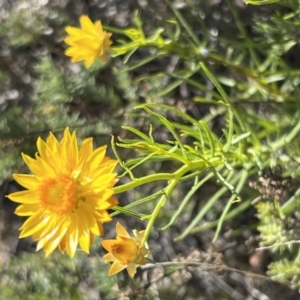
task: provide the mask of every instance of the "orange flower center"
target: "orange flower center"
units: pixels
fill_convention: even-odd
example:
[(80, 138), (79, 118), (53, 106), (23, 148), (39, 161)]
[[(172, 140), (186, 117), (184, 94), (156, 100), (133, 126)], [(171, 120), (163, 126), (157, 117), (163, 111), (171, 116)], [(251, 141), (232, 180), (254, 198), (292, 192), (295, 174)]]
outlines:
[(127, 239), (117, 243), (112, 246), (112, 253), (117, 260), (124, 264), (132, 263), (136, 261), (139, 253), (138, 245), (131, 239)]
[(68, 213), (74, 210), (76, 205), (77, 199), (77, 186), (76, 182), (73, 178), (68, 175), (61, 175), (57, 178), (46, 179), (42, 184), (40, 188), (40, 197), (41, 205), (46, 209), (54, 213), (61, 215)]

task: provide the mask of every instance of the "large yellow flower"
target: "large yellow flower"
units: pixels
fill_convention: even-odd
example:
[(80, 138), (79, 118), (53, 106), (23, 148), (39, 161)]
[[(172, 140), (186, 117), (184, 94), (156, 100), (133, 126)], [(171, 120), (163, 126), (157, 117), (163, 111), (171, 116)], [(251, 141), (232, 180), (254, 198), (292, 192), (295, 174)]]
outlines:
[(44, 248), (47, 257), (57, 246), (62, 252), (66, 251), (70, 257), (74, 256), (78, 243), (84, 252), (89, 253), (89, 246), (93, 243), (93, 235), (103, 235), (102, 223), (112, 221), (107, 210), (119, 203), (113, 196), (113, 187), (117, 180), (116, 175), (113, 171), (118, 161), (105, 157), (106, 145), (93, 150), (93, 138), (86, 138), (78, 149), (75, 131), (71, 134), (68, 128), (64, 131), (63, 139), (59, 142), (51, 132), (46, 141), (38, 138), (37, 143), (38, 153), (35, 158), (22, 154), (24, 160), (33, 174), (14, 174), (14, 179), (28, 190), (13, 193), (7, 196), (10, 200), (20, 203), (15, 212), (18, 216), (29, 216), (21, 228), (20, 238), (33, 235), (33, 239), (38, 241), (37, 250)]
[(94, 62), (97, 57), (106, 62), (106, 55), (112, 42), (109, 37), (113, 34), (103, 31), (101, 21), (97, 21), (93, 24), (89, 17), (85, 15), (80, 17), (80, 21), (81, 29), (79, 28), (68, 26), (65, 29), (69, 36), (64, 39), (65, 43), (70, 46), (65, 52), (66, 55), (71, 57), (71, 61), (74, 62), (85, 60), (85, 66), (88, 67)]
[(110, 253), (104, 254), (103, 259), (107, 262), (113, 262), (113, 263), (109, 271), (109, 276), (113, 275), (121, 271), (126, 268), (128, 273), (130, 277), (134, 277), (138, 265), (146, 265), (146, 257), (149, 253), (149, 249), (142, 243), (144, 236), (144, 231), (136, 232), (138, 231), (133, 231), (134, 235), (135, 236), (131, 237), (125, 228), (118, 222), (116, 226), (116, 230), (117, 236), (115, 240), (102, 240), (102, 246)]

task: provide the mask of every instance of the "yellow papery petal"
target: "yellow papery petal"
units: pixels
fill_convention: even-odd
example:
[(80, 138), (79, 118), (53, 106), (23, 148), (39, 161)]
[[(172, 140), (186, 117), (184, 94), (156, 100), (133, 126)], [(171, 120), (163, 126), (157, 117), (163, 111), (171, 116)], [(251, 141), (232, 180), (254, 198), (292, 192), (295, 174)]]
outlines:
[[(96, 21), (94, 26), (95, 26), (96, 31), (100, 36), (104, 35), (103, 30), (102, 24), (101, 21)], [(106, 33), (106, 37), (108, 35), (110, 36), (111, 34)]]
[(110, 262), (115, 261), (115, 257), (112, 255), (114, 254), (108, 253), (103, 256), (103, 260), (106, 262)]
[(50, 239), (46, 237), (45, 238), (46, 243), (45, 246), (45, 250), (46, 256), (50, 255), (58, 246), (60, 243), (67, 230), (67, 228), (61, 227), (59, 231), (52, 237), (55, 237)]
[(80, 22), (81, 26), (84, 31), (94, 33), (92, 34), (97, 34), (97, 32), (95, 27), (91, 20), (90, 20), (88, 16), (84, 15), (80, 17)]
[(31, 235), (32, 235), (39, 230), (42, 229), (49, 220), (50, 216), (45, 217), (44, 218), (42, 214), (36, 213), (36, 214), (28, 218), (21, 227), (20, 239), (21, 238), (27, 237)]
[(45, 238), (46, 242), (47, 241), (53, 237), (58, 231), (61, 227), (61, 225), (64, 221), (63, 219), (59, 218), (56, 217), (58, 216), (52, 216), (52, 218), (47, 222), (43, 228), (39, 233), (39, 238)]
[(55, 176), (55, 171), (41, 159), (37, 157), (37, 159), (33, 159), (30, 157), (24, 154), (22, 154), (22, 157), (24, 161), (32, 172), (33, 173), (38, 177), (44, 177), (45, 175), (45, 171), (47, 171), (47, 175), (50, 177)]
[(109, 252), (112, 252), (113, 251), (113, 247), (116, 243), (116, 240), (109, 239), (111, 240), (103, 240), (101, 243), (104, 248)]
[[(39, 137), (37, 143), (38, 152), (35, 159), (23, 154), (23, 159), (35, 175), (21, 174), (14, 174), (15, 180), (29, 190), (12, 193), (7, 197), (11, 200), (20, 203), (15, 212), (19, 216), (29, 216), (21, 228), (20, 238), (32, 235), (37, 244), (37, 250), (43, 248), (48, 257), (58, 246), (62, 252), (67, 251), (69, 256), (74, 257), (78, 244), (87, 254), (94, 239), (94, 235), (103, 235), (103, 228), (102, 223), (112, 221), (107, 211), (118, 203), (113, 196), (113, 186), (116, 181), (116, 174), (107, 171), (106, 164), (111, 161), (115, 164), (115, 160), (105, 157), (106, 145), (93, 150), (93, 142), (91, 138), (85, 139), (79, 149), (76, 134), (66, 127), (59, 142), (51, 132), (45, 142)], [(102, 185), (100, 192), (93, 182)], [(101, 169), (101, 174), (97, 172), (97, 168)], [(104, 159), (104, 166), (101, 164)]]
[(130, 277), (133, 278), (136, 273), (137, 265), (135, 264), (129, 264), (127, 267), (127, 271)]
[(116, 230), (117, 236), (122, 237), (129, 237), (130, 239), (130, 236), (126, 229), (118, 222), (117, 222), (116, 226)]
[(32, 215), (40, 208), (39, 205), (34, 203), (35, 204), (23, 204), (17, 207), (15, 211), (15, 214), (19, 216), (30, 216)]
[(85, 217), (81, 217), (79, 223), (79, 244), (81, 248), (84, 252), (89, 253), (89, 248), (91, 244), (90, 237), (90, 231), (85, 229), (88, 228), (88, 225)]
[(115, 174), (111, 174), (108, 176), (102, 176), (98, 178), (97, 178), (93, 181), (93, 185), (98, 187), (96, 191), (97, 192), (99, 192), (105, 188), (109, 187), (109, 185), (113, 180), (114, 182), (115, 176), (116, 178)]
[(87, 162), (87, 166), (89, 166), (89, 171), (91, 171), (97, 168), (101, 163), (105, 155), (106, 150), (107, 146), (104, 146), (97, 148), (91, 155), (88, 161)]
[(47, 160), (49, 157), (49, 147), (46, 142), (45, 142), (39, 137), (37, 140), (37, 148), (41, 158), (45, 160)]
[(63, 253), (65, 252), (67, 246), (67, 242), (66, 233), (63, 238), (62, 238), (60, 243), (59, 246), (60, 251)]
[(15, 192), (7, 196), (12, 201), (20, 203), (33, 204), (38, 202), (38, 198), (37, 200), (38, 195), (36, 191), (31, 190), (27, 190), (25, 191)]
[(83, 232), (79, 238), (79, 244), (81, 248), (85, 253), (89, 253), (90, 241), (90, 235), (88, 231), (83, 231)]
[(88, 68), (91, 64), (92, 65), (95, 60), (95, 57), (93, 56), (86, 58), (85, 62), (85, 66)]
[(53, 133), (50, 132), (50, 133), (46, 141), (46, 142), (49, 146), (51, 148), (52, 152), (57, 154), (58, 155), (62, 154), (61, 153), (61, 146), (57, 139), (56, 138), (53, 134)]
[(40, 182), (34, 175), (22, 174), (13, 174), (13, 178), (21, 185), (27, 189), (32, 190), (36, 189), (36, 187)]
[[(101, 209), (100, 211), (96, 211), (94, 214), (94, 215), (97, 220), (101, 220), (102, 223), (111, 221), (111, 218), (107, 211), (103, 210), (103, 212)], [(99, 226), (100, 225), (102, 224), (98, 222), (98, 228)], [(102, 233), (99, 234), (102, 235)]]
[(113, 262), (113, 263), (109, 271), (109, 275), (113, 275), (126, 268), (130, 277), (134, 277), (138, 265), (142, 265), (146, 264), (146, 260), (145, 256), (149, 254), (149, 250), (145, 246), (136, 236), (142, 237), (145, 231), (138, 232), (134, 231), (135, 236), (131, 237), (125, 228), (117, 221), (116, 227), (116, 231), (117, 235), (116, 239), (104, 240), (101, 242), (103, 247), (109, 252), (102, 257), (107, 262)]
[(66, 166), (67, 172), (72, 172), (72, 169), (77, 165), (78, 161), (78, 153), (77, 140), (75, 135), (73, 133), (71, 136), (69, 129), (67, 128), (64, 133), (64, 138), (62, 141), (62, 158), (64, 159)]
[[(85, 203), (80, 203), (82, 212), (80, 218), (85, 219), (87, 226), (91, 232), (95, 235), (101, 235), (98, 224), (95, 218), (95, 213), (94, 209)], [(103, 219), (102, 221), (104, 221)]]
[(119, 261), (114, 261), (114, 262), (109, 270), (109, 276), (111, 276), (117, 273), (118, 273), (123, 270), (128, 266), (126, 265), (124, 265), (118, 262)]
[(79, 150), (79, 156), (80, 160), (84, 160), (84, 161), (91, 155), (93, 148), (93, 140), (92, 138), (88, 138), (83, 141), (81, 146)]
[(71, 36), (77, 37), (81, 37), (83, 32), (81, 29), (75, 27), (69, 26), (68, 25), (65, 29), (67, 33)]
[(94, 23), (90, 20), (88, 16), (84, 15), (80, 17), (80, 22), (81, 28), (71, 27), (73, 26), (67, 26), (65, 29), (69, 35), (63, 41), (70, 46), (65, 52), (66, 56), (71, 56), (71, 61), (76, 62), (84, 59), (85, 66), (88, 67), (94, 62), (97, 57), (105, 61), (106, 59), (106, 53), (109, 49), (109, 47), (112, 43), (110, 40), (111, 33), (104, 32), (100, 21), (97, 21)]
[(78, 243), (78, 230), (79, 229), (75, 228), (71, 231), (66, 233), (68, 234), (67, 237), (68, 241), (66, 246), (66, 250), (69, 256), (72, 258), (74, 257), (75, 253)]

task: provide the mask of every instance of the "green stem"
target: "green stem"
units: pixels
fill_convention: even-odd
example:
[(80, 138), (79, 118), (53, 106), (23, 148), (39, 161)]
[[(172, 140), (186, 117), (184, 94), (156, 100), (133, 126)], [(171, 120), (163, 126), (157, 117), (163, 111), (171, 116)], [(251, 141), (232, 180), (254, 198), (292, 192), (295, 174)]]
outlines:
[[(185, 174), (193, 169), (203, 169), (204, 166), (212, 168), (213, 167), (209, 163), (202, 159), (194, 161), (184, 164), (180, 169), (173, 173), (164, 173), (154, 174), (137, 179), (133, 180), (133, 181), (123, 185), (114, 188), (114, 193), (117, 194), (124, 192), (141, 185), (149, 183), (153, 181), (162, 180), (170, 180), (169, 184), (164, 191), (164, 193), (161, 197), (151, 215), (145, 231), (145, 235), (143, 241), (144, 244), (147, 241), (155, 221), (162, 207), (164, 206), (167, 199), (177, 184), (182, 178)], [(220, 165), (221, 161), (215, 161), (212, 165)]]
[(193, 41), (196, 46), (200, 47), (201, 45), (201, 44), (198, 38), (189, 24), (177, 9), (172, 5), (171, 1), (167, 0), (164, 1), (169, 5), (169, 6), (180, 23), (187, 32)]
[(229, 211), (232, 205), (237, 198), (237, 193), (239, 193), (243, 187), (248, 177), (248, 171), (246, 170), (242, 170), (239, 175), (240, 176), (240, 180), (236, 189), (234, 192), (232, 190), (233, 195), (230, 198), (227, 204), (224, 209), (222, 214), (219, 220), (216, 231), (213, 241), (216, 241), (220, 233), (222, 226)]
[[(241, 214), (242, 212), (250, 207), (253, 200), (252, 198), (242, 203), (236, 208), (227, 214), (226, 215), (223, 220), (224, 221), (228, 221), (226, 220), (232, 219), (237, 216)], [(208, 223), (197, 227), (196, 227), (189, 232), (192, 234), (193, 234), (210, 229), (217, 227), (220, 221), (220, 219)]]
[(298, 123), (291, 131), (291, 132), (285, 135), (279, 140), (270, 145), (273, 150), (274, 149), (278, 149), (285, 145), (289, 143), (297, 136), (300, 131), (300, 121), (298, 121)]
[(144, 237), (143, 242), (144, 243), (148, 240), (151, 230), (158, 215), (161, 209), (165, 204), (167, 199), (183, 175), (194, 167), (194, 165), (192, 164), (187, 164), (182, 167), (174, 173), (173, 174), (173, 178), (165, 190), (164, 195), (161, 197), (152, 213), (149, 221), (146, 228)]
[(281, 211), (284, 215), (288, 215), (293, 212), (297, 209), (298, 209), (300, 205), (299, 205), (298, 201), (299, 202), (298, 198), (300, 194), (300, 188), (297, 189), (297, 190), (291, 198), (281, 207)]
[(136, 178), (132, 181), (128, 183), (118, 186), (113, 189), (114, 190), (114, 194), (119, 194), (139, 186), (153, 181), (164, 180), (170, 180), (174, 178), (174, 175), (177, 173), (170, 174), (172, 173), (157, 173), (159, 174), (154, 174), (150, 175), (140, 178), (136, 179)]
[(183, 200), (175, 213), (172, 217), (168, 224), (164, 226), (161, 230), (164, 230), (171, 226), (174, 223), (181, 213), (186, 206), (188, 202), (198, 189), (215, 174), (211, 173), (209, 173), (207, 176), (193, 186), (187, 194)]
[[(134, 178), (134, 180), (128, 183), (113, 188), (114, 192), (114, 194), (119, 194), (139, 186), (142, 185), (155, 181), (162, 180), (171, 180), (179, 177), (178, 173), (181, 176), (188, 171), (193, 169), (202, 168), (209, 163), (204, 161), (202, 158), (201, 160), (197, 160), (190, 162), (186, 162), (186, 164), (174, 173), (161, 173), (149, 175), (141, 178)], [(210, 167), (217, 165), (221, 165), (219, 164), (223, 161), (219, 160), (218, 160), (211, 163)], [(181, 170), (187, 168), (187, 170), (183, 173), (181, 173)]]

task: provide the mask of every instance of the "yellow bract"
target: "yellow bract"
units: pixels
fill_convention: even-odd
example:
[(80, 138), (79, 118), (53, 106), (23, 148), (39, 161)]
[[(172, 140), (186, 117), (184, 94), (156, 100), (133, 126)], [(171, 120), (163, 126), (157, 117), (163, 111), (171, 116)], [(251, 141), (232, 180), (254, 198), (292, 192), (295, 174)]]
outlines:
[(117, 181), (116, 175), (113, 171), (118, 161), (105, 157), (106, 145), (93, 150), (93, 138), (86, 138), (78, 149), (75, 131), (71, 134), (68, 128), (64, 131), (63, 139), (59, 142), (51, 132), (46, 141), (38, 138), (37, 143), (38, 153), (35, 158), (22, 154), (24, 160), (33, 174), (14, 174), (14, 179), (28, 190), (10, 194), (8, 198), (15, 202), (21, 203), (14, 212), (20, 216), (29, 216), (21, 228), (20, 238), (33, 235), (33, 239), (38, 241), (37, 250), (44, 248), (47, 257), (57, 246), (62, 252), (66, 251), (73, 258), (78, 245), (87, 253), (95, 235), (103, 235), (103, 228), (102, 223), (112, 221), (107, 210), (119, 203), (113, 196), (113, 187)]
[(79, 28), (68, 26), (65, 29), (69, 36), (64, 39), (65, 43), (70, 46), (65, 52), (66, 55), (71, 57), (71, 61), (74, 62), (85, 60), (85, 66), (88, 67), (94, 62), (97, 57), (106, 62), (106, 55), (112, 42), (109, 37), (113, 34), (103, 31), (101, 21), (97, 21), (93, 24), (89, 17), (85, 15), (80, 17), (80, 21), (81, 29)]
[(134, 277), (138, 265), (142, 265), (146, 264), (146, 257), (149, 253), (149, 249), (146, 248), (142, 242), (144, 235), (144, 231), (138, 232), (134, 231), (134, 235), (135, 236), (131, 237), (124, 227), (119, 223), (116, 224), (116, 230), (117, 236), (115, 240), (103, 240), (102, 245), (109, 253), (103, 256), (103, 259), (107, 262), (113, 262), (113, 263), (109, 271), (109, 275), (113, 275), (121, 271), (126, 268), (130, 277)]

